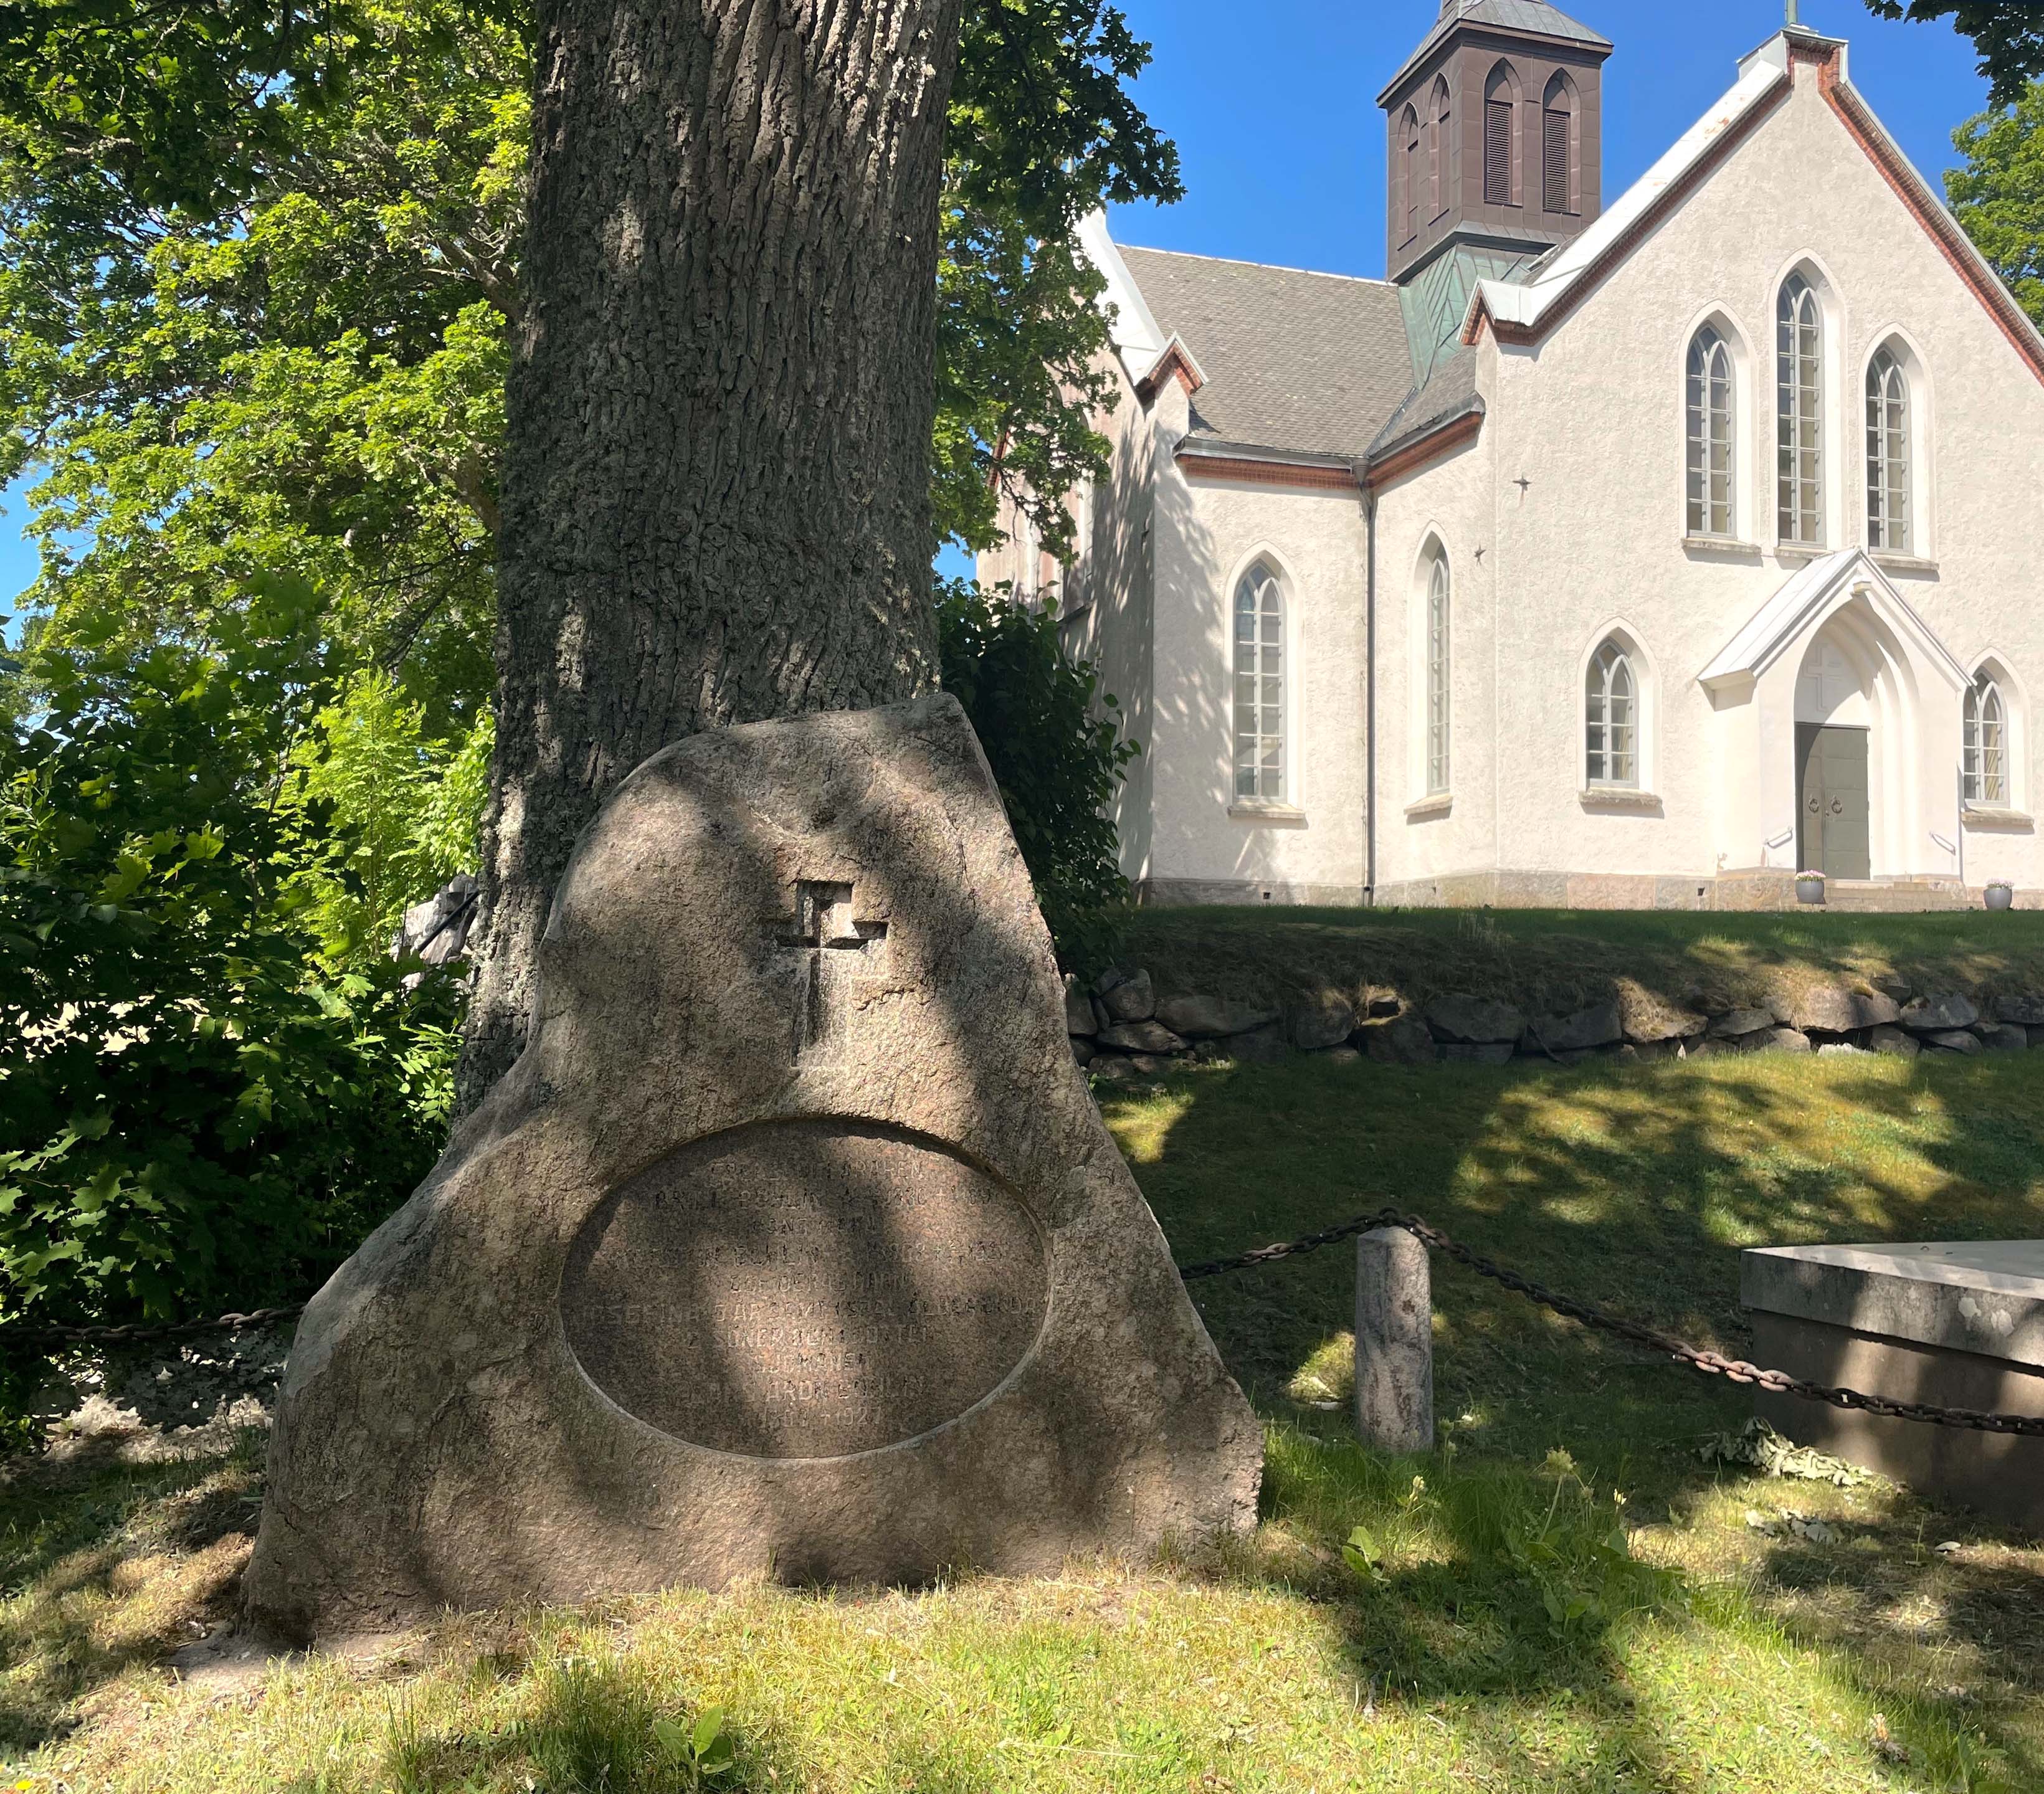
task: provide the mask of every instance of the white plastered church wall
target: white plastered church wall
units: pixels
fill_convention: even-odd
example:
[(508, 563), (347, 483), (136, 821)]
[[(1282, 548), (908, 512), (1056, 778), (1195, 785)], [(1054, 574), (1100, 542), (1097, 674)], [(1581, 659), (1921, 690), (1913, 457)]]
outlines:
[[(1828, 278), (1826, 491), (1830, 547), (1865, 542), (1863, 368), (1881, 336), (1902, 330), (1926, 363), (1934, 570), (1896, 570), (1896, 583), (1961, 662), (2003, 642), (2020, 679), (2044, 653), (2044, 621), (2029, 567), (2044, 478), (2044, 389), (1844, 127), (1804, 66), (1790, 95), (1537, 349), (1499, 349), (1486, 337), (1497, 384), (1485, 433), (1498, 461), (1497, 576), (1511, 597), (1500, 619), (1498, 738), (1513, 744), (1498, 774), (1499, 866), (1538, 871), (1610, 870), (1684, 875), (1791, 862), (1795, 849), (1765, 847), (1794, 822), (1793, 667), (1788, 672), (1791, 743), (1763, 738), (1730, 694), (1704, 692), (1695, 675), (1734, 631), (1809, 559), (1775, 544), (1773, 349), (1776, 290), (1789, 269), (1807, 262)], [(1577, 670), (1592, 633), (1619, 615), (1635, 620), (1660, 675), (1654, 704), (1662, 812), (1602, 812), (1578, 802), (1583, 754)], [(1738, 478), (1754, 545), (1744, 552), (1685, 548), (1681, 379), (1691, 328), (1719, 309), (1741, 330), (1750, 352), (1739, 397)], [(1959, 741), (1957, 709), (1919, 676), (1915, 710), (1919, 816), (1890, 828), (1888, 875), (1953, 872), (1927, 836), (1945, 792), (1943, 836), (1952, 836)], [(2029, 886), (2041, 882), (2032, 836), (1969, 832), (1969, 879), (1993, 872)], [(1416, 501), (1454, 472), (1441, 467), (1412, 482)]]
[[(1152, 897), (1162, 901), (1225, 900), (1354, 903), (1364, 885), (1365, 527), (1360, 496), (1354, 492), (1297, 490), (1189, 475), (1185, 465), (1162, 457), (1157, 480), (1156, 712), (1148, 740), (1153, 809)], [(1263, 813), (1237, 801), (1235, 764), (1234, 600), (1240, 578), (1260, 563), (1278, 575), (1285, 613), (1285, 789), (1278, 802), (1288, 813)]]
[[(1377, 887), (1396, 902), (1483, 901), (1466, 882), (1485, 878), (1498, 866), (1496, 694), (1496, 489), (1499, 471), (1492, 420), (1474, 440), (1416, 474), (1386, 482), (1377, 494)], [(1428, 559), (1437, 545), (1449, 566), (1450, 612), (1450, 774), (1445, 806), (1427, 789), (1426, 602)], [(1489, 352), (1480, 352), (1477, 393), (1489, 404), (1493, 398)]]
[[(1125, 734), (1144, 749), (1131, 763), (1110, 809), (1120, 843), (1121, 871), (1134, 883), (1147, 877), (1153, 850), (1157, 759), (1151, 750), (1157, 714), (1155, 610), (1155, 501), (1161, 471), (1169, 466), (1170, 443), (1159, 425), (1177, 413), (1183, 427), (1184, 394), (1174, 384), (1154, 412), (1139, 401), (1120, 355), (1108, 353), (1102, 363), (1116, 380), (1116, 405), (1094, 423), (1109, 443), (1109, 474), (1092, 486), (1083, 556), (1069, 573), (1059, 633), (1068, 653), (1097, 665), (1102, 693), (1115, 697)], [(1001, 563), (992, 555), (982, 557), (980, 578), (986, 582)]]

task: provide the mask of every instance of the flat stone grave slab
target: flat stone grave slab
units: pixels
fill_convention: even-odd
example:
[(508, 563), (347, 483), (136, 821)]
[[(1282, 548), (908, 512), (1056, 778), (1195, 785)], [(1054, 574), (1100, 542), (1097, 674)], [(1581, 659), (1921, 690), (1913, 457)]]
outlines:
[(288, 1638), (372, 1629), (436, 1612), (761, 1579), (805, 1584), (920, 1584), (950, 1572), (1055, 1573), (1074, 1555), (1142, 1555), (1254, 1525), (1262, 1429), (1200, 1324), (1158, 1227), (1094, 1108), (1068, 1044), (1064, 989), (993, 779), (956, 701), (936, 697), (886, 709), (741, 727), (691, 738), (643, 765), (618, 789), (578, 844), (546, 931), (534, 1030), (521, 1062), (460, 1127), (428, 1182), (320, 1292), (298, 1329), (272, 1439), (267, 1506), (244, 1588), (251, 1619)]
[[(2044, 1418), (2044, 1240), (1768, 1248), (1742, 1254), (1742, 1300), (1754, 1323), (1754, 1361), (1826, 1385), (1849, 1387), (1894, 1400)], [(2044, 1439), (1970, 1431), (1880, 1417), (1759, 1392), (1756, 1409), (1786, 1436), (2044, 1536)]]

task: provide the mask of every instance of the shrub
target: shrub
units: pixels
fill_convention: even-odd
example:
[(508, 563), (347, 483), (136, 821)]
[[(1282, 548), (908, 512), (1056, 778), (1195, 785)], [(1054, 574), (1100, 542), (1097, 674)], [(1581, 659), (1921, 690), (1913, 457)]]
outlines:
[(1064, 967), (1086, 974), (1111, 960), (1128, 910), (1129, 887), (1119, 867), (1117, 836), (1107, 810), (1139, 747), (1123, 738), (1118, 701), (1101, 690), (1096, 667), (1068, 656), (1059, 640), (1055, 618), (985, 592), (972, 582), (943, 582), (938, 594), (943, 685), (960, 700), (986, 751)]
[(352, 843), (322, 829), (320, 805), (284, 801), (290, 757), (325, 696), (308, 588), (264, 582), (204, 645), (37, 649), (25, 656), (39, 711), (0, 726), (0, 1319), (58, 1323), (195, 1316), (305, 1294), (429, 1169), (444, 1129), (454, 1041), (452, 992), (440, 978), (404, 991), (402, 966), (383, 961), (338, 977), (321, 974), (300, 876), (307, 867), (345, 867)]

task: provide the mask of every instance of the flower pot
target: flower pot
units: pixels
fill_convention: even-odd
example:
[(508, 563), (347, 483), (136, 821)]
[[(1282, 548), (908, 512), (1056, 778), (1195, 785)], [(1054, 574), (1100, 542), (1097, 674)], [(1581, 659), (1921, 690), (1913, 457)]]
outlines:
[(1992, 885), (1986, 888), (1984, 894), (1986, 908), (1992, 911), (2007, 911), (2012, 909), (2014, 893), (2011, 887)]
[(1822, 878), (1798, 878), (1796, 888), (1799, 903), (1806, 905), (1823, 905), (1826, 901), (1826, 883)]

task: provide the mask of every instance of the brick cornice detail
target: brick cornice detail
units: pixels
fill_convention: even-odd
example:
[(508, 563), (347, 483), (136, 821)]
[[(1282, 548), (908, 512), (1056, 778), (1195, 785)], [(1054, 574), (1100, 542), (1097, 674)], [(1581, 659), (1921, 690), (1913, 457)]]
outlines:
[(1188, 477), (1309, 490), (1358, 491), (1360, 486), (1353, 471), (1345, 467), (1315, 466), (1180, 451), (1177, 463)]
[(1840, 79), (1835, 52), (1820, 59), (1812, 56), (1808, 59), (1819, 64), (1819, 91), (1965, 286), (1979, 301), (2034, 376), (2044, 382), (2044, 347), (2016, 302), (1989, 268), (1957, 221), (1927, 193), (1919, 178), (1888, 138), (1856, 92)]
[(1197, 393), (1206, 382), (1181, 341), (1174, 338), (1135, 388), (1139, 398), (1146, 405), (1152, 402), (1167, 378), (1175, 378), (1189, 396)]
[(1482, 412), (1469, 412), (1371, 465), (1367, 474), (1367, 486), (1374, 491), (1426, 467), (1477, 439), (1485, 421)]

